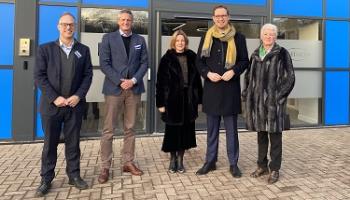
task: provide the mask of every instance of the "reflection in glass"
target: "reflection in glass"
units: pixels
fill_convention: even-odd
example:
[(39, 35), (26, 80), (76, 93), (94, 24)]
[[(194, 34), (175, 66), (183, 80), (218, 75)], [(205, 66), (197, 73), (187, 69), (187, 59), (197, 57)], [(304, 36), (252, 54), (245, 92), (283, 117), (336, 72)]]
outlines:
[(323, 55), (322, 51), (323, 47), (322, 38), (322, 20), (306, 19), (274, 18), (273, 23), (277, 25), (279, 30), (277, 43), (286, 48), (290, 53), (293, 60), (293, 64), (295, 68), (306, 68), (311, 70), (309, 71), (301, 71), (295, 70), (296, 81), (295, 86), (288, 100), (287, 107), (287, 111), (290, 117), (292, 126), (310, 126), (319, 125), (323, 122), (321, 121), (322, 111), (322, 71), (313, 71), (310, 69), (318, 68), (322, 68), (323, 64)]
[(181, 29), (182, 30), (189, 36), (201, 37), (207, 30), (208, 25), (208, 21), (206, 20), (183, 19), (182, 19), (162, 19), (162, 27), (161, 25), (162, 36), (171, 36), (177, 29)]
[[(104, 98), (102, 91), (104, 75), (99, 68), (98, 53), (98, 45), (101, 41), (102, 37), (105, 33), (113, 32), (118, 30), (117, 19), (120, 10), (116, 9), (86, 8), (81, 8), (81, 42), (89, 46), (94, 67), (93, 73), (94, 73), (92, 85), (87, 95), (87, 103), (82, 126), (82, 136), (96, 136), (96, 133), (102, 132), (104, 120), (104, 115), (105, 111), (104, 106)], [(132, 11), (134, 16), (133, 33), (140, 34), (145, 37), (147, 43), (148, 25), (148, 11)], [(141, 102), (138, 106), (137, 117), (135, 127), (136, 133), (144, 133), (146, 129), (146, 92), (141, 97)], [(117, 136), (123, 134), (123, 126), (122, 122), (123, 116), (121, 111), (117, 117), (116, 132)], [(147, 83), (146, 86), (145, 84), (147, 93)]]
[(287, 109), (290, 116), (292, 126), (309, 126), (321, 124), (322, 102), (322, 72), (318, 71), (295, 71), (296, 80), (295, 82), (295, 86), (292, 92), (289, 97), (287, 105)]
[[(107, 33), (112, 32), (118, 30), (117, 19), (120, 10), (114, 9), (87, 8), (83, 8), (81, 12), (81, 32), (100, 33)], [(148, 34), (148, 11), (132, 11), (134, 17), (133, 32), (140, 34)]]
[(317, 125), (321, 123), (321, 118), (320, 114), (322, 109), (321, 106), (321, 98), (289, 98), (288, 101), (287, 109), (287, 113), (289, 114), (292, 126), (297, 127), (312, 126)]
[(279, 18), (275, 18), (274, 17), (273, 22), (277, 26), (279, 30), (278, 35), (278, 39), (285, 39), (304, 40), (322, 40), (322, 25), (321, 20), (307, 19), (301, 19)]
[(260, 23), (256, 23), (238, 22), (231, 22), (234, 26), (236, 29), (236, 31), (243, 33), (247, 39), (248, 38), (255, 39), (260, 37), (260, 31), (261, 25)]

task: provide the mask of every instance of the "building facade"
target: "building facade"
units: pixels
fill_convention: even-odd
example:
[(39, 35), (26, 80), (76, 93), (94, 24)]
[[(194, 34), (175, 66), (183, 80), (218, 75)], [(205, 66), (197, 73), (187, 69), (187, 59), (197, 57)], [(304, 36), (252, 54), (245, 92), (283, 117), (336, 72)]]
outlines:
[[(40, 91), (34, 86), (33, 73), (36, 50), (38, 45), (58, 38), (57, 23), (59, 16), (64, 12), (71, 12), (77, 19), (76, 39), (90, 47), (94, 69), (93, 83), (87, 97), (87, 103), (81, 136), (98, 136), (102, 128), (104, 113), (104, 98), (101, 92), (104, 77), (99, 68), (98, 55), (98, 47), (103, 34), (117, 30), (117, 15), (120, 10), (126, 8), (132, 10), (135, 16), (133, 32), (140, 34), (146, 38), (149, 51), (149, 70), (144, 78), (147, 88), (138, 109), (137, 133), (150, 134), (163, 131), (164, 126), (159, 117), (155, 104), (155, 87), (157, 66), (161, 57), (168, 48), (171, 34), (177, 29), (182, 28), (190, 38), (190, 48), (196, 52), (200, 38), (212, 24), (211, 17), (212, 8), (221, 3), (229, 8), (231, 16), (231, 23), (246, 36), (250, 55), (259, 44), (259, 30), (264, 23), (274, 23), (279, 27), (277, 43), (288, 49), (292, 56), (296, 75), (296, 85), (288, 101), (288, 111), (292, 127), (312, 127), (334, 125), (349, 125), (350, 110), (349, 106), (350, 40), (350, 0), (182, 0), (102, 0), (0, 0), (0, 74), (0, 85), (1, 89), (0, 104), (2, 108), (0, 112), (0, 141), (33, 141), (43, 137), (40, 118), (37, 108)], [(205, 129), (205, 115), (201, 112), (196, 125), (197, 129)], [(244, 129), (244, 120), (240, 115), (238, 124)], [(119, 127), (115, 134), (122, 133)]]

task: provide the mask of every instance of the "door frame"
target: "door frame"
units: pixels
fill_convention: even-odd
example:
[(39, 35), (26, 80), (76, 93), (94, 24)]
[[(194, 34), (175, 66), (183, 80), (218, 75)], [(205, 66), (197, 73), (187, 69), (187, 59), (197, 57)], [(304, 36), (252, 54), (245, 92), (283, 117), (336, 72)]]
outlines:
[[(163, 124), (159, 125), (160, 118), (155, 103), (155, 92), (156, 76), (157, 70), (162, 53), (162, 43), (161, 45), (162, 29), (161, 31), (162, 23), (161, 25), (163, 19), (174, 19), (184, 17), (202, 20), (208, 20), (208, 26), (210, 26), (212, 21), (211, 17), (211, 13), (203, 11), (196, 13), (186, 11), (182, 11), (179, 9), (174, 9), (171, 11), (163, 9), (156, 9), (152, 15), (153, 29), (151, 30), (150, 41), (156, 41), (149, 44), (150, 51), (152, 64), (150, 66), (152, 67), (151, 72), (152, 72), (151, 77), (152, 81), (151, 81), (149, 86), (151, 89), (149, 95), (153, 97), (148, 100), (154, 100), (149, 102), (149, 106), (148, 113), (150, 113), (150, 128), (153, 133), (163, 132), (164, 130)], [(259, 21), (261, 27), (266, 21), (268, 16), (257, 15), (250, 13), (253, 15), (237, 15), (231, 16), (231, 20), (234, 21), (246, 22), (255, 21), (253, 22)], [(205, 129), (204, 125), (196, 128), (200, 130)]]

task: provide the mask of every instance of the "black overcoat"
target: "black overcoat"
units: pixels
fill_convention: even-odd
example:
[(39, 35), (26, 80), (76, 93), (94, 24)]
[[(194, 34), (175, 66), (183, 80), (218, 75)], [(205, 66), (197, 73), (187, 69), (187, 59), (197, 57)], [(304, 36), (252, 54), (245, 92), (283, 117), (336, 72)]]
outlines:
[(191, 50), (186, 50), (183, 54), (187, 57), (188, 73), (188, 88), (187, 92), (188, 98), (188, 102), (184, 102), (184, 80), (182, 70), (176, 54), (175, 50), (169, 49), (161, 59), (160, 62), (157, 74), (156, 93), (156, 107), (165, 107), (166, 112), (162, 114), (161, 119), (166, 123), (170, 125), (182, 125), (184, 122), (184, 106), (187, 106), (187, 110), (189, 115), (188, 118), (190, 121), (194, 121), (198, 116), (198, 104), (201, 104), (202, 100), (202, 85), (200, 77), (195, 64), (196, 58), (196, 54)]
[(272, 133), (285, 131), (284, 123), (284, 119), (286, 112), (286, 102), (287, 98), (294, 86), (295, 80), (295, 76), (291, 57), (287, 50), (277, 44), (275, 44), (269, 53), (265, 56), (263, 60), (259, 57), (259, 48), (255, 50), (251, 57), (249, 66), (245, 75), (245, 88), (242, 94), (243, 100), (246, 102), (245, 107), (246, 113), (245, 113), (247, 128), (249, 130), (258, 131), (267, 131)]
[(223, 75), (227, 71), (224, 67), (226, 58), (227, 42), (223, 42), (213, 37), (213, 41), (209, 57), (202, 57), (201, 54), (204, 38), (202, 37), (199, 47), (197, 57), (197, 66), (201, 75), (204, 79), (203, 98), (203, 112), (212, 115), (218, 115), (223, 116), (237, 114), (241, 113), (241, 97), (240, 76), (248, 66), (249, 62), (245, 36), (237, 32), (234, 37), (234, 39), (236, 46), (237, 55), (236, 62), (232, 68), (235, 74), (231, 80), (227, 81), (211, 82), (207, 76), (208, 72), (214, 72)]

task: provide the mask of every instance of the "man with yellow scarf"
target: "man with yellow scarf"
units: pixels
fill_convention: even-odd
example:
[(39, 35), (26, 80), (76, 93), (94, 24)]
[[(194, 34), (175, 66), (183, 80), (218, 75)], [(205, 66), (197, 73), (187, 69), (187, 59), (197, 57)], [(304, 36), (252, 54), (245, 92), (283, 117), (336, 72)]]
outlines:
[(240, 76), (249, 64), (248, 54), (244, 35), (236, 32), (234, 26), (229, 23), (229, 11), (227, 7), (220, 5), (213, 8), (213, 18), (214, 24), (207, 32), (205, 36), (201, 40), (197, 56), (197, 66), (204, 80), (203, 103), (203, 111), (207, 116), (207, 146), (206, 159), (204, 165), (195, 173), (198, 175), (204, 175), (211, 171), (216, 169), (216, 163), (218, 155), (219, 131), (221, 118), (223, 118), (226, 132), (226, 142), (228, 158), (230, 165), (230, 172), (233, 177), (237, 178), (241, 177), (241, 172), (237, 165), (239, 154), (239, 146), (237, 126), (237, 116), (241, 111), (241, 99)]

